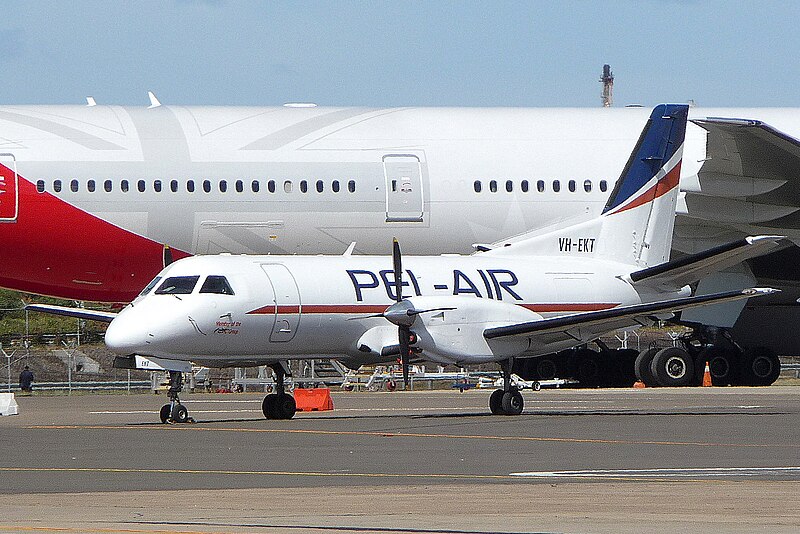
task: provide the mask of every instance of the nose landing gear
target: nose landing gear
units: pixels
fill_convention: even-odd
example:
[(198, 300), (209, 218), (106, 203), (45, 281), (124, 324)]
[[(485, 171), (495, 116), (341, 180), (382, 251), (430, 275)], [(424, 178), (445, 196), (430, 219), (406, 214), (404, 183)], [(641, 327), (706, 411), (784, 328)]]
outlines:
[(267, 419), (290, 419), (296, 414), (296, 405), (294, 397), (285, 391), (284, 381), (286, 376), (291, 376), (289, 365), (285, 362), (278, 362), (270, 366), (276, 374), (276, 392), (270, 394), (265, 397), (262, 403), (262, 412)]
[(512, 385), (511, 380), (511, 371), (513, 364), (513, 359), (509, 359), (501, 363), (503, 374), (503, 388), (495, 390), (491, 395), (489, 401), (490, 412), (495, 415), (518, 415), (523, 411), (524, 405), (524, 401), (522, 395), (517, 388)]
[(168, 393), (169, 403), (162, 406), (160, 410), (160, 418), (162, 423), (193, 423), (196, 421), (191, 417), (189, 417), (187, 408), (180, 403), (179, 394), (182, 390), (183, 382), (183, 377), (181, 371), (169, 371), (169, 375), (170, 379)]

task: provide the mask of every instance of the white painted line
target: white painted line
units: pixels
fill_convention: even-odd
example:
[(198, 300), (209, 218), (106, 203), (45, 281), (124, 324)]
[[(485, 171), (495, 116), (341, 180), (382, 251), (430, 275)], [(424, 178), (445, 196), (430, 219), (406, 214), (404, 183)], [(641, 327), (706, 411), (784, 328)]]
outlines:
[(514, 472), (509, 474), (513, 476), (535, 478), (629, 478), (704, 477), (708, 478), (721, 477), (745, 477), (789, 474), (795, 476), (800, 476), (800, 467), (718, 467), (714, 468), (665, 468), (643, 469), (596, 470)]

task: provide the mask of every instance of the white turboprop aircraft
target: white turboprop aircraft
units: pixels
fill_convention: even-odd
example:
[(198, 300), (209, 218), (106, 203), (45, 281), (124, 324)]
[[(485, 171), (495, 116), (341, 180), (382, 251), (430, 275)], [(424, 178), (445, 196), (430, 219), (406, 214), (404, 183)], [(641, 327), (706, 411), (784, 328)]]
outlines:
[[(415, 256), (402, 263), (396, 240), (391, 265), (385, 257), (351, 255), (335, 256), (200, 256), (177, 260), (162, 271), (129, 306), (117, 315), (34, 306), (30, 308), (111, 321), (105, 337), (108, 348), (127, 357), (146, 357), (172, 370), (170, 403), (162, 408), (161, 420), (185, 421), (189, 414), (179, 400), (181, 370), (191, 361), (210, 366), (272, 365), (278, 378), (277, 393), (265, 397), (262, 410), (267, 418), (292, 418), (295, 410), (293, 398), (282, 389), (287, 360), (318, 355), (361, 362), (390, 360), (401, 356), (406, 381), (410, 356), (416, 353), (436, 362), (461, 364), (500, 362), (504, 373), (504, 388), (492, 393), (489, 404), (492, 413), (519, 414), (523, 407), (522, 396), (511, 386), (510, 375), (514, 358), (534, 357), (591, 341), (610, 331), (647, 324), (674, 311), (772, 293), (771, 289), (750, 289), (693, 297), (687, 284), (707, 274), (772, 250), (781, 238), (777, 236), (752, 237), (738, 244), (669, 261), (688, 106), (662, 105), (655, 108), (600, 217), (547, 234), (522, 237), (507, 245), (467, 256)], [(686, 352), (666, 349), (640, 358), (651, 371), (679, 381), (693, 375), (693, 359)]]

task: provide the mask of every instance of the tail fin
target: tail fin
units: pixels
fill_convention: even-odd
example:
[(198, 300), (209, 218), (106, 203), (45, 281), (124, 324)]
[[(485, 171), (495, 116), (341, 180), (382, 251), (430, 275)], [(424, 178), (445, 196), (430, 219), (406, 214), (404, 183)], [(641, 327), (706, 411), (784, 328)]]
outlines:
[(549, 233), (528, 238), (522, 237), (507, 245), (493, 249), (487, 254), (508, 255), (563, 255), (603, 258), (635, 265), (643, 268), (668, 261), (671, 246), (688, 109), (687, 105), (663, 104), (655, 107), (627, 163), (610, 196), (601, 216), (593, 220)]

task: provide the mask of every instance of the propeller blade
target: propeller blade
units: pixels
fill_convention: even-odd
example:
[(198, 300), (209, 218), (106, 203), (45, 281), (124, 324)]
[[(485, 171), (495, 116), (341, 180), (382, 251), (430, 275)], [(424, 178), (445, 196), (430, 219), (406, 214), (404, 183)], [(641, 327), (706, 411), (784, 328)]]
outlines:
[(418, 315), (424, 313), (434, 312), (439, 311), (451, 311), (457, 309), (454, 307), (439, 307), (437, 308), (432, 308), (420, 310), (409, 310), (405, 313), (410, 316)]
[(392, 252), (393, 260), (394, 276), (396, 296), (396, 301), (399, 302), (402, 300), (402, 274), (401, 253), (398, 240), (394, 237), (393, 242), (393, 248)]
[(409, 369), (410, 347), (410, 328), (406, 326), (399, 326), (399, 337), (401, 356), (401, 361), (404, 385), (404, 388), (407, 390), (409, 386)]

